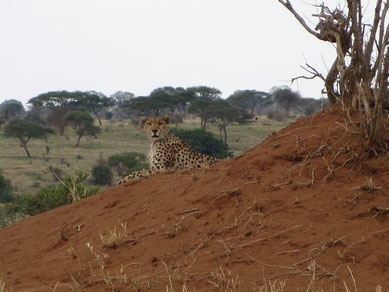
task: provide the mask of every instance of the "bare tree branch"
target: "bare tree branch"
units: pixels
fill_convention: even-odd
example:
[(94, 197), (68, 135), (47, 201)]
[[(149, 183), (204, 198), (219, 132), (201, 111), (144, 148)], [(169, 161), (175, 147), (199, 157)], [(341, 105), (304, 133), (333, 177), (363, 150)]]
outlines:
[(350, 110), (359, 110), (359, 127), (362, 143), (366, 146), (366, 150), (378, 153), (374, 148), (379, 147), (389, 149), (389, 143), (383, 141), (384, 137), (380, 133), (382, 126), (382, 119), (385, 95), (388, 87), (389, 69), (389, 27), (386, 22), (386, 17), (389, 11), (389, 0), (376, 0), (373, 21), (369, 23), (363, 23), (362, 0), (347, 0), (347, 9), (346, 14), (338, 8), (331, 10), (323, 3), (316, 6), (321, 8), (319, 13), (312, 16), (318, 18), (318, 23), (314, 30), (309, 27), (304, 20), (294, 9), (289, 0), (278, 0), (282, 5), (287, 8), (307, 31), (321, 40), (335, 43), (337, 57), (334, 61), (327, 75), (324, 76), (307, 64), (303, 69), (308, 72), (310, 76), (303, 75), (293, 78), (292, 82), (298, 79), (313, 79), (318, 77), (324, 80), (329, 104), (332, 105), (340, 101), (348, 114)]
[(314, 68), (308, 64), (304, 64), (309, 68), (306, 68), (302, 66), (299, 66), (303, 69), (308, 72), (312, 76), (306, 76), (304, 75), (295, 77), (291, 79), (291, 83), (299, 79), (313, 79), (318, 77), (324, 81), (326, 80), (326, 78)]
[(292, 5), (289, 0), (279, 0), (280, 3), (290, 11), (304, 28), (311, 34), (320, 39), (320, 34), (316, 32), (309, 27), (304, 20), (294, 9)]

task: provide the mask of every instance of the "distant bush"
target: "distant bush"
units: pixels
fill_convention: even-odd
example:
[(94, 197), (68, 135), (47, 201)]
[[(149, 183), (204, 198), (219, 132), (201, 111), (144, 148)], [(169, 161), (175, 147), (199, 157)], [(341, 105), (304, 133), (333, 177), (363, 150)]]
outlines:
[(188, 130), (184, 129), (177, 129), (173, 128), (169, 131), (184, 141), (189, 145), (192, 150), (214, 157), (221, 158), (231, 157), (233, 156), (232, 152), (228, 151), (229, 150), (228, 145), (219, 139), (215, 137), (212, 133), (199, 129)]
[(285, 112), (277, 111), (272, 111), (267, 113), (267, 118), (270, 119), (271, 119), (279, 121), (285, 121), (283, 120), (287, 119), (287, 114)]
[(113, 175), (110, 169), (107, 165), (103, 164), (99, 164), (92, 167), (92, 179), (94, 184), (99, 185), (112, 185)]
[(51, 210), (62, 205), (68, 204), (80, 199), (87, 197), (96, 193), (101, 189), (98, 187), (89, 187), (84, 183), (87, 177), (87, 175), (78, 171), (75, 176), (66, 175), (63, 181), (59, 184), (46, 187), (39, 190), (35, 195), (27, 194), (17, 197), (13, 203), (6, 206), (7, 212), (9, 214), (13, 214), (34, 215)]
[(109, 157), (108, 160), (108, 165), (115, 168), (119, 176), (122, 176), (138, 170), (146, 169), (150, 166), (146, 163), (146, 157), (144, 154), (135, 152), (125, 152), (123, 153), (115, 154)]
[(13, 201), (14, 199), (14, 197), (12, 193), (13, 189), (12, 186), (11, 181), (7, 179), (2, 175), (0, 173), (0, 203), (4, 203)]
[(113, 113), (111, 111), (107, 111), (105, 114), (105, 119), (107, 120), (111, 120), (113, 117)]

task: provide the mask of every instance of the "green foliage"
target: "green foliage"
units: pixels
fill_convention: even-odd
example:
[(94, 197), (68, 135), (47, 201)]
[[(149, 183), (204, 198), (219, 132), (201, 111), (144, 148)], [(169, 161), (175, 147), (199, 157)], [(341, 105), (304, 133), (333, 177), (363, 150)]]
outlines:
[(82, 111), (71, 111), (65, 116), (64, 120), (66, 125), (70, 125), (74, 128), (77, 135), (76, 147), (78, 147), (83, 136), (97, 137), (98, 134), (102, 132), (100, 127), (94, 125), (94, 120), (90, 114), (86, 112)]
[(110, 167), (114, 167), (116, 170), (118, 175), (121, 176), (126, 175), (135, 171), (146, 169), (150, 166), (146, 163), (146, 157), (144, 154), (135, 152), (125, 152), (123, 153), (115, 154), (109, 157), (108, 160), (108, 164)]
[(12, 190), (13, 190), (12, 186), (11, 181), (7, 179), (2, 175), (0, 173), (0, 203), (5, 203), (10, 202), (14, 200), (14, 196), (12, 194)]
[(136, 113), (137, 115), (152, 116), (158, 116), (162, 114), (166, 109), (169, 105), (168, 101), (154, 97), (139, 97), (132, 99), (122, 106), (125, 108), (128, 108), (132, 111)]
[(105, 96), (104, 94), (93, 91), (89, 91), (91, 92), (87, 92), (83, 93), (79, 100), (79, 104), (86, 110), (93, 113), (96, 117), (98, 120), (100, 126), (102, 126), (102, 123), (99, 114), (103, 109), (108, 108), (114, 105), (114, 100)]
[(111, 111), (107, 111), (106, 113), (105, 111), (105, 119), (107, 120), (111, 120), (113, 117), (113, 113)]
[(323, 108), (327, 107), (327, 102), (321, 99), (305, 98), (301, 98), (299, 104), (302, 109), (305, 116), (308, 116), (313, 114), (319, 111)]
[(36, 123), (27, 120), (17, 119), (12, 119), (6, 124), (4, 131), (4, 136), (8, 138), (9, 137), (14, 137), (19, 139), (23, 148), (26, 152), (29, 158), (32, 158), (27, 148), (27, 144), (32, 137), (37, 139), (42, 138), (46, 138), (48, 133), (49, 134), (55, 133), (52, 129), (44, 127)]
[(65, 91), (53, 91), (41, 94), (31, 99), (27, 102), (37, 108), (43, 108), (50, 109), (51, 112), (48, 116), (48, 123), (56, 128), (57, 128), (59, 134), (62, 135), (64, 134), (65, 123), (64, 118), (69, 110), (76, 110), (82, 108), (81, 100), (85, 93), (80, 91), (71, 92)]
[(135, 96), (133, 93), (129, 92), (118, 91), (116, 92), (109, 97), (114, 101), (114, 102), (116, 106), (120, 107), (127, 103), (132, 99), (136, 97)]
[(79, 199), (87, 197), (96, 193), (101, 189), (98, 187), (88, 187), (84, 182), (87, 177), (85, 174), (78, 172), (75, 177), (68, 175), (65, 178), (60, 184), (50, 186), (40, 189), (35, 195), (27, 194), (17, 197), (14, 202), (6, 207), (7, 213), (12, 214), (34, 215), (45, 212), (60, 206), (74, 202), (75, 196)]
[(268, 93), (254, 90), (237, 90), (229, 97), (228, 97), (227, 101), (232, 105), (240, 109), (245, 110), (252, 114), (254, 113), (255, 109), (259, 106), (264, 105), (268, 105), (271, 103), (271, 99), (268, 97), (270, 96)]
[(55, 181), (59, 181), (61, 180), (64, 173), (65, 172), (61, 169), (57, 167), (51, 166), (51, 164), (48, 168), (48, 169), (52, 174)]
[(27, 120), (17, 119), (12, 119), (6, 124), (4, 131), (4, 136), (8, 138), (11, 137), (15, 137), (21, 139), (29, 140), (32, 138), (40, 139), (38, 138), (46, 138), (47, 134), (53, 134), (53, 129), (43, 127), (36, 123)]
[(187, 112), (190, 114), (195, 114), (201, 117), (201, 129), (205, 130), (205, 128), (209, 119), (209, 117), (206, 113), (208, 108), (212, 105), (213, 101), (206, 99), (195, 99), (195, 100), (191, 102)]
[(232, 157), (233, 156), (232, 152), (229, 152), (228, 145), (219, 139), (216, 138), (212, 133), (205, 131), (201, 129), (196, 129), (190, 130), (173, 128), (169, 131), (187, 143), (192, 150), (202, 153), (206, 155), (215, 157), (220, 158)]
[(92, 174), (93, 183), (97, 185), (112, 185), (113, 177), (113, 175), (110, 169), (107, 165), (103, 164), (99, 164), (94, 166), (93, 165), (92, 172), (91, 176)]
[(20, 196), (15, 199), (14, 203), (8, 206), (8, 212), (16, 213), (20, 213), (26, 215), (35, 215), (55, 208), (61, 205), (68, 204), (67, 190), (63, 187), (55, 186), (48, 186), (38, 191), (35, 195), (27, 194)]
[(101, 133), (101, 128), (90, 123), (88, 123), (83, 125), (75, 131), (78, 137), (79, 138), (77, 143), (76, 146), (78, 146), (80, 141), (81, 137), (86, 136), (97, 138), (97, 135)]
[(40, 107), (44, 106), (49, 108), (53, 110), (57, 108), (64, 108), (68, 107), (77, 103), (84, 92), (78, 91), (73, 92), (63, 91), (52, 91), (45, 93), (41, 94), (36, 97), (32, 98), (27, 103)]
[(187, 90), (193, 93), (195, 97), (199, 99), (206, 100), (210, 101), (218, 99), (221, 97), (221, 93), (223, 93), (218, 89), (213, 87), (203, 86), (197, 86), (195, 87), (191, 87), (187, 88)]
[(68, 113), (67, 113), (64, 119), (66, 125), (69, 126), (70, 126), (76, 130), (80, 128), (83, 125), (93, 123), (94, 121), (93, 117), (88, 113), (84, 111), (72, 111)]
[(20, 116), (25, 110), (23, 104), (19, 101), (12, 99), (4, 101), (0, 105), (0, 115), (4, 116), (5, 120), (6, 120)]
[(232, 107), (227, 101), (223, 100), (216, 100), (211, 102), (205, 110), (200, 116), (208, 120), (219, 129), (221, 138), (227, 144), (227, 131), (226, 129), (228, 125), (237, 124), (241, 125), (249, 123), (252, 117), (252, 115), (247, 112), (243, 110)]
[(7, 226), (11, 224), (19, 219), (22, 219), (22, 216), (18, 215), (19, 214), (12, 213), (8, 211), (9, 207), (8, 207), (9, 205), (4, 204), (0, 204), (0, 227)]
[(282, 107), (285, 111), (287, 116), (289, 116), (289, 113), (290, 109), (295, 108), (299, 105), (301, 98), (300, 94), (297, 92), (291, 91), (293, 90), (286, 86), (282, 86), (284, 87), (276, 87), (271, 90), (272, 97), (274, 101)]
[(271, 119), (279, 121), (283, 121), (287, 119), (287, 117), (286, 113), (278, 111), (271, 111), (267, 113), (267, 118), (270, 119)]
[(131, 99), (125, 104), (124, 103), (123, 107), (128, 107), (138, 115), (149, 116), (160, 116), (165, 113), (169, 112), (172, 113), (176, 110), (182, 114), (185, 114), (186, 108), (187, 103), (194, 98), (194, 93), (181, 87), (174, 88), (168, 86), (166, 87), (158, 88), (152, 91), (150, 95), (146, 97), (139, 97)]

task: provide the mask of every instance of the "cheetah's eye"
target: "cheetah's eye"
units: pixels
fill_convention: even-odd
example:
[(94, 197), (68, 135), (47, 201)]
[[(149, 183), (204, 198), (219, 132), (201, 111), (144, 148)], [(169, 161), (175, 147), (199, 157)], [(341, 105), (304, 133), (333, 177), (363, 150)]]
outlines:
[(162, 124), (162, 122), (159, 122), (160, 127)]

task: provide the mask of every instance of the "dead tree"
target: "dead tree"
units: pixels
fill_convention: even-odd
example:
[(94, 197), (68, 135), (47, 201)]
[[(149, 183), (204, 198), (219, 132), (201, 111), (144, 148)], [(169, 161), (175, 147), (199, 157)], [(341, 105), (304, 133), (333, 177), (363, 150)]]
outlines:
[(382, 146), (382, 141), (380, 133), (385, 94), (388, 86), (389, 68), (389, 27), (386, 18), (389, 7), (389, 0), (378, 0), (375, 7), (373, 19), (371, 23), (364, 22), (364, 14), (366, 7), (362, 7), (361, 0), (344, 0), (347, 4), (345, 11), (338, 8), (331, 10), (323, 3), (318, 6), (318, 13), (311, 16), (318, 19), (316, 27), (311, 28), (295, 10), (289, 0), (279, 0), (280, 3), (290, 11), (304, 28), (311, 34), (323, 41), (334, 43), (336, 50), (337, 56), (329, 70), (328, 75), (324, 76), (308, 65), (307, 71), (313, 75), (308, 77), (304, 76), (297, 78), (307, 78), (311, 79), (317, 77), (323, 79), (327, 93), (328, 101), (330, 105), (341, 103), (346, 111), (358, 110), (360, 115), (359, 125), (362, 141), (367, 148)]

